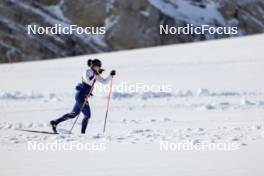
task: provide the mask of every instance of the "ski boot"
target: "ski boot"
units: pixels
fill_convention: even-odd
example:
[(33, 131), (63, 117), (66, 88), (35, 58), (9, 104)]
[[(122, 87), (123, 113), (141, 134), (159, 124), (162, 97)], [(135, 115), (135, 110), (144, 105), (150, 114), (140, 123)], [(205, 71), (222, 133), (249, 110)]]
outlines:
[(54, 134), (58, 134), (56, 127), (57, 127), (57, 123), (54, 121), (50, 121), (50, 124), (54, 133)]

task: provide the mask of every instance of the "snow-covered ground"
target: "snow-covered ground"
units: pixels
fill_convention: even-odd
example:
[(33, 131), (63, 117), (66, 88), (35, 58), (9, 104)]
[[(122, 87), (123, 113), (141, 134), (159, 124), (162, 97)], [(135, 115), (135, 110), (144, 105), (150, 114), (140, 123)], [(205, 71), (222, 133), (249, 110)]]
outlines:
[[(0, 65), (0, 157), (0, 175), (74, 175), (182, 175), (187, 176), (202, 175), (209, 176), (213, 175), (244, 176), (251, 175), (262, 176), (264, 172), (262, 165), (264, 158), (264, 67), (263, 49), (264, 43), (264, 34), (247, 37), (190, 44), (178, 45), (113, 53), (86, 56), (48, 61)], [(114, 81), (115, 86), (125, 82), (129, 84), (142, 83), (146, 85), (165, 85), (171, 88), (171, 92), (125, 92), (115, 91), (111, 102), (106, 133), (102, 134), (107, 92), (96, 91), (94, 96), (90, 101), (92, 116), (86, 135), (79, 135), (81, 117), (71, 136), (63, 132), (71, 128), (72, 120), (58, 126), (62, 134), (58, 135), (43, 134), (21, 131), (21, 129), (44, 131), (51, 131), (48, 122), (71, 110), (74, 100), (75, 86), (79, 81), (87, 59), (96, 57), (101, 59), (106, 70), (105, 77), (109, 72), (113, 67), (118, 71)], [(105, 143), (105, 151), (80, 151), (76, 150), (68, 151), (28, 151), (28, 143), (35, 141), (43, 144), (57, 141), (67, 143), (72, 142), (96, 144)], [(194, 146), (200, 146), (205, 142), (216, 144), (236, 145), (236, 150), (232, 151), (211, 150), (197, 151), (193, 150), (187, 151), (160, 151), (160, 141), (166, 141), (172, 144), (176, 144), (189, 142)]]

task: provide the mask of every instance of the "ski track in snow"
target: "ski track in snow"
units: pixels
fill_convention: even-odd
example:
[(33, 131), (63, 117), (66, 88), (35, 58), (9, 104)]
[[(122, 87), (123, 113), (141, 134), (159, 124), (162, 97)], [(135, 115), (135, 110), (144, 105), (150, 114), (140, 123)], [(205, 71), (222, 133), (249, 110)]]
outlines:
[[(31, 133), (17, 130), (21, 129), (43, 131), (50, 131), (49, 122), (0, 122), (0, 143), (8, 145), (25, 143), (31, 141), (42, 141), (59, 140), (63, 142), (76, 141), (89, 141), (97, 139), (103, 139), (110, 143), (128, 143), (135, 144), (139, 143), (150, 144), (164, 140), (177, 142), (189, 140), (194, 142), (209, 141), (213, 143), (222, 142), (234, 142), (245, 147), (251, 141), (264, 138), (264, 121), (242, 121), (231, 123), (231, 122), (219, 124), (213, 127), (204, 127), (202, 123), (195, 125), (188, 125), (186, 128), (179, 125), (189, 122), (179, 121), (171, 117), (155, 118), (146, 118), (139, 117), (134, 119), (126, 118), (115, 120), (110, 120), (108, 125), (113, 127), (124, 126), (129, 126), (129, 130), (117, 131), (110, 134), (103, 135), (98, 133), (93, 132), (86, 135), (80, 135), (77, 131), (72, 135), (65, 134), (55, 135)], [(195, 92), (188, 90), (178, 90), (173, 93), (156, 93), (148, 92), (140, 94), (138, 93), (113, 93), (113, 100), (115, 104), (111, 111), (118, 111), (123, 108), (127, 111), (157, 108), (182, 109), (186, 109), (196, 111), (207, 111), (218, 110), (225, 111), (239, 109), (248, 109), (253, 108), (264, 109), (263, 93), (253, 92), (241, 92), (229, 91), (217, 92), (206, 89), (200, 89)], [(46, 103), (55, 102), (59, 102), (66, 98), (72, 98), (73, 95), (51, 93), (49, 94), (36, 93), (32, 92), (28, 93), (17, 92), (13, 93), (1, 92), (0, 99), (5, 100), (5, 104), (12, 103), (22, 104), (29, 101)], [(73, 121), (69, 121), (59, 125), (59, 129), (70, 129)], [(139, 99), (143, 102), (136, 105), (125, 104), (124, 102), (135, 101)], [(5, 113), (5, 115), (17, 113), (11, 110), (6, 112), (1, 112), (1, 114)], [(96, 120), (94, 126), (100, 126), (103, 122)], [(164, 100), (167, 101), (166, 106), (160, 106)], [(105, 97), (100, 97), (101, 101), (104, 101)]]
[[(244, 124), (238, 124), (210, 127), (190, 127), (162, 128), (140, 128), (141, 125), (145, 123), (156, 123), (160, 126), (166, 125), (167, 126), (172, 126), (182, 124), (182, 122), (174, 121), (169, 118), (164, 118), (163, 121), (158, 121), (152, 120), (148, 122), (138, 121), (133, 120), (129, 121), (125, 120), (117, 122), (109, 122), (109, 125), (117, 125), (134, 126), (134, 129), (120, 133), (102, 134), (98, 133), (83, 135), (76, 133), (70, 135), (65, 133), (57, 135), (41, 134), (19, 131), (21, 129), (44, 131), (50, 131), (49, 123), (35, 123), (31, 122), (27, 123), (23, 122), (17, 123), (4, 122), (0, 123), (0, 144), (16, 144), (25, 143), (31, 141), (37, 141), (42, 142), (56, 140), (63, 142), (76, 141), (93, 141), (99, 139), (104, 139), (106, 142), (138, 144), (137, 143), (149, 144), (161, 141), (171, 141), (175, 142), (192, 141), (208, 141), (212, 143), (225, 142), (233, 142), (243, 146), (248, 145), (252, 141), (264, 139), (264, 122), (247, 122)], [(71, 127), (71, 123), (67, 122), (59, 126), (59, 131), (63, 129), (68, 129)]]
[[(120, 130), (103, 135), (94, 131), (90, 132), (86, 135), (79, 135), (80, 121), (73, 135), (64, 134), (56, 135), (32, 133), (18, 130), (21, 129), (43, 131), (51, 131), (48, 121), (40, 122), (0, 122), (0, 144), (12, 145), (24, 143), (31, 141), (45, 141), (58, 140), (63, 142), (76, 141), (94, 141), (99, 139), (103, 139), (107, 142), (112, 143), (150, 144), (164, 140), (177, 142), (189, 140), (194, 142), (209, 141), (212, 143), (223, 142), (234, 142), (242, 146), (246, 146), (252, 141), (264, 138), (264, 121), (260, 120), (242, 121), (236, 122), (220, 119), (220, 124), (210, 127), (199, 122), (191, 121), (181, 121), (169, 116), (157, 118), (145, 118), (143, 117), (109, 120), (108, 125), (113, 127), (128, 127), (129, 130)], [(178, 90), (172, 93), (153, 93), (149, 92), (143, 93), (113, 93), (113, 99), (115, 106), (111, 108), (113, 112), (122, 109), (126, 111), (148, 109), (165, 108), (173, 110), (178, 109), (185, 109), (193, 111), (228, 111), (233, 110), (264, 109), (263, 94), (258, 92), (244, 92), (226, 91), (218, 92), (205, 89), (200, 89), (195, 92), (190, 90)], [(23, 105), (29, 103), (32, 107), (32, 102), (41, 103), (60, 102), (66, 99), (72, 99), (73, 95), (51, 93), (49, 94), (29, 92), (29, 93), (16, 92), (12, 93), (5, 92), (1, 92), (0, 96), (0, 100), (5, 100), (5, 104), (0, 104), (1, 109), (7, 108), (1, 112), (1, 116), (9, 113), (13, 114), (17, 112), (13, 110), (8, 111), (8, 105), (13, 106), (14, 104)], [(68, 121), (59, 125), (58, 129), (70, 129), (73, 121)], [(101, 126), (102, 120), (93, 121), (93, 126)], [(136, 101), (140, 100), (137, 105), (129, 104), (130, 101)], [(104, 101), (106, 97), (99, 97), (100, 103)], [(166, 101), (164, 107), (161, 104)], [(22, 113), (18, 109), (17, 114)], [(35, 111), (45, 111), (43, 109)], [(33, 112), (31, 109), (29, 113)]]

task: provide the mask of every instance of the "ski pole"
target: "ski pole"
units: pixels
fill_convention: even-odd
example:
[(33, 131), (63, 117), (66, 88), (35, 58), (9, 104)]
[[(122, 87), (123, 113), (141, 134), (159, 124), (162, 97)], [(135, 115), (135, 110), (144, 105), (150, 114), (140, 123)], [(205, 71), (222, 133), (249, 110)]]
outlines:
[(105, 133), (107, 119), (109, 107), (111, 95), (112, 93), (112, 88), (113, 78), (112, 76), (110, 83), (110, 88), (109, 92), (108, 97), (106, 108), (106, 112), (104, 124), (103, 133)]
[(95, 80), (92, 85), (90, 90), (87, 96), (86, 98), (85, 96), (85, 100), (81, 107), (80, 112), (77, 116), (69, 132), (70, 133), (72, 133), (72, 131), (74, 127), (78, 120), (80, 114), (84, 107), (86, 103), (87, 100), (88, 102), (87, 98), (89, 98), (93, 90), (96, 80)]

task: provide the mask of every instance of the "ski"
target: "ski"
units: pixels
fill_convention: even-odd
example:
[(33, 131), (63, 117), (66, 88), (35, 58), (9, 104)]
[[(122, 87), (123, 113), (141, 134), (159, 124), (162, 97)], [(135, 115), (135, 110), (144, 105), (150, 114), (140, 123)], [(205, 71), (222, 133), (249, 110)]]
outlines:
[(57, 134), (59, 133), (55, 133), (47, 131), (41, 131), (35, 130), (21, 129), (15, 129), (15, 130), (27, 132), (37, 133), (46, 134)]
[(55, 133), (56, 132), (44, 131), (36, 130), (22, 129), (14, 129), (20, 131), (35, 133), (48, 134), (73, 134), (73, 133), (67, 130), (62, 129), (58, 129), (59, 132)]

